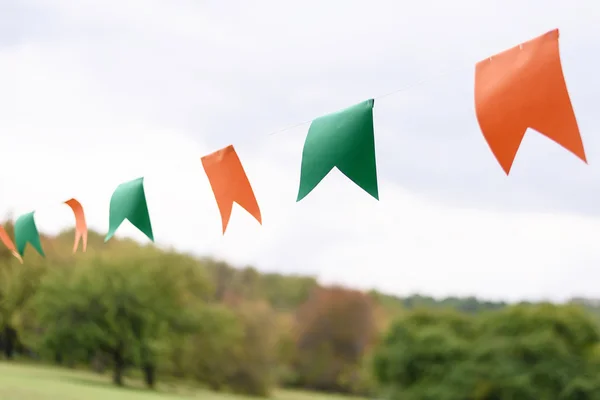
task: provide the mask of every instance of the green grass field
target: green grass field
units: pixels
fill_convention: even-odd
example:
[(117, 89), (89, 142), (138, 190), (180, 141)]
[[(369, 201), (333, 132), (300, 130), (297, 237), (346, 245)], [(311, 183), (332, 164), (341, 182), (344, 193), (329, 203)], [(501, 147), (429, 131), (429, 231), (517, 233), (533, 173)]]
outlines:
[[(95, 374), (87, 372), (44, 366), (35, 366), (4, 362), (0, 362), (0, 400), (151, 400), (180, 400), (201, 398), (207, 400), (247, 400), (247, 397), (218, 393), (161, 383), (154, 392), (141, 387), (139, 383), (131, 380), (126, 381), (127, 386), (123, 388), (114, 387), (110, 382), (110, 376)], [(347, 400), (347, 397), (295, 391), (279, 390), (274, 393), (273, 399), (278, 400)]]

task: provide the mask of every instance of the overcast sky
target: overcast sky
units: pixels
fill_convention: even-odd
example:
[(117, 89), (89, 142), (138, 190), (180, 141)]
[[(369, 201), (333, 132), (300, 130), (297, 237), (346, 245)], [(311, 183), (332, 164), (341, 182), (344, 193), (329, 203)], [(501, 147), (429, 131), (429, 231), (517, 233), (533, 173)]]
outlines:
[[(72, 214), (61, 202), (73, 196), (83, 203), (91, 229), (107, 232), (109, 199), (118, 184), (145, 175), (147, 198), (157, 243), (196, 253), (214, 255), (240, 266), (251, 264), (261, 270), (313, 274), (325, 282), (387, 291), (395, 294), (476, 295), (492, 299), (565, 299), (576, 295), (600, 298), (600, 51), (600, 4), (592, 0), (456, 0), (386, 1), (332, 0), (272, 1), (173, 0), (0, 0), (0, 212), (24, 213), (35, 209), (39, 230), (52, 233), (73, 225)], [(566, 78), (590, 165), (535, 132), (528, 133), (507, 179), (479, 132), (474, 110), (473, 87), (475, 62), (555, 28), (561, 29), (560, 47)], [(335, 170), (306, 198), (296, 204), (302, 147), (309, 123), (273, 135), (269, 133), (404, 87), (399, 93), (375, 101), (375, 127), (380, 193), (379, 203)], [(255, 191), (263, 216), (263, 227), (236, 205), (224, 238), (218, 210), (199, 158), (232, 143), (236, 148)], [(126, 223), (117, 233), (147, 240)]]

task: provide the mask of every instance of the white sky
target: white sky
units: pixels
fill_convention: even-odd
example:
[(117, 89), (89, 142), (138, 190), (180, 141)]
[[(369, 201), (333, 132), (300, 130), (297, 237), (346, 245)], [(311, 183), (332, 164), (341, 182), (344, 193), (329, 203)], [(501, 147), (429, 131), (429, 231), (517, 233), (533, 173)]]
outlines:
[[(224, 258), (237, 265), (251, 264), (262, 270), (313, 274), (325, 281), (405, 295), (417, 292), (436, 296), (472, 294), (493, 299), (564, 299), (575, 295), (598, 297), (600, 276), (600, 150), (598, 108), (600, 89), (598, 48), (600, 41), (600, 5), (593, 1), (517, 0), (423, 0), (419, 2), (334, 0), (324, 1), (50, 0), (2, 0), (0, 12), (0, 212), (24, 213), (35, 209), (39, 229), (53, 233), (74, 223), (68, 207), (59, 204), (72, 196), (82, 201), (91, 229), (107, 232), (109, 198), (118, 184), (144, 175), (156, 243)], [(561, 29), (563, 65), (590, 164), (586, 164), (533, 131), (526, 136), (510, 177), (506, 178), (479, 132), (473, 106), (473, 63), (557, 27)], [(303, 142), (308, 124), (269, 137), (268, 133), (403, 87), (408, 89), (375, 102), (376, 139), (381, 199), (378, 203), (335, 170), (305, 200), (295, 204)], [(231, 143), (235, 146), (253, 186), (263, 215), (263, 227), (236, 205), (226, 235), (222, 236), (218, 209), (198, 158)], [(133, 228), (125, 224), (118, 233), (145, 240)]]

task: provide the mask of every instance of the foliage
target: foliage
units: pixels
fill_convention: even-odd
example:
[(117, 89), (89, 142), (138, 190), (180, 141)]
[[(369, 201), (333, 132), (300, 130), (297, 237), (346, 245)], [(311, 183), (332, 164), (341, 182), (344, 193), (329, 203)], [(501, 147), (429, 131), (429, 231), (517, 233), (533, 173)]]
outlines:
[[(45, 271), (43, 260), (36, 254), (31, 260), (26, 267), (20, 264), (7, 249), (3, 248), (0, 251), (0, 346), (3, 350), (6, 358), (12, 359), (16, 350), (23, 352), (24, 348), (18, 335), (18, 329), (32, 323), (27, 312), (27, 305), (35, 293), (40, 280)], [(4, 225), (8, 234), (12, 237), (14, 233), (13, 224), (9, 223)]]
[[(114, 365), (114, 382), (121, 385), (124, 367), (131, 364), (153, 369), (163, 336), (167, 331), (182, 332), (193, 329), (193, 322), (182, 307), (176, 280), (152, 263), (155, 258), (135, 255), (125, 258), (108, 260), (102, 257), (91, 258), (89, 262), (71, 270), (56, 270), (48, 274), (43, 281), (36, 296), (34, 305), (39, 323), (45, 330), (45, 348), (60, 356), (64, 355), (78, 361), (84, 360), (89, 353), (99, 351), (110, 357)], [(149, 385), (154, 384), (150, 376)]]
[(600, 399), (600, 372), (596, 350), (600, 339), (596, 322), (577, 307), (542, 304), (514, 306), (501, 311), (468, 317), (454, 313), (441, 313), (437, 311), (415, 311), (396, 321), (376, 351), (374, 362), (376, 378), (391, 399), (466, 399), (481, 400), (504, 399)]
[(268, 396), (273, 382), (276, 364), (275, 355), (277, 340), (276, 323), (270, 306), (263, 302), (254, 302), (250, 303), (241, 303), (234, 306), (235, 313), (243, 328), (243, 336), (240, 345), (240, 351), (232, 362), (235, 366), (234, 372), (229, 383), (234, 392), (251, 394), (261, 396)]
[(198, 311), (198, 319), (199, 323), (195, 332), (177, 347), (178, 355), (172, 358), (176, 363), (178, 359), (181, 363), (179, 376), (190, 376), (208, 385), (211, 389), (219, 391), (227, 387), (229, 380), (235, 371), (236, 365), (233, 361), (238, 359), (241, 352), (244, 332), (242, 323), (236, 317), (235, 313), (224, 306), (216, 305), (217, 306), (205, 307)]
[(362, 356), (368, 351), (375, 337), (375, 319), (374, 306), (370, 297), (362, 292), (336, 287), (315, 289), (308, 301), (297, 310), (297, 331), (295, 367), (297, 374), (297, 385), (317, 390), (351, 392), (353, 383), (361, 380), (361, 366)]
[(192, 380), (214, 390), (268, 396), (276, 385), (362, 395), (380, 395), (392, 399), (492, 400), (517, 399), (600, 399), (600, 339), (598, 328), (600, 304), (586, 299), (574, 299), (571, 305), (529, 304), (508, 305), (501, 302), (481, 301), (473, 297), (438, 299), (417, 295), (402, 298), (374, 291), (366, 293), (345, 288), (320, 286), (315, 278), (262, 273), (252, 267), (235, 268), (222, 261), (197, 257), (117, 238), (103, 244), (103, 236), (90, 231), (88, 253), (71, 255), (73, 231), (42, 239), (47, 259), (28, 251), (25, 264), (19, 264), (6, 249), (0, 249), (0, 348), (7, 359), (14, 356), (40, 358), (70, 366), (88, 366), (99, 372), (111, 367), (115, 384), (123, 384), (131, 374), (141, 374), (147, 386), (154, 387), (157, 380)]

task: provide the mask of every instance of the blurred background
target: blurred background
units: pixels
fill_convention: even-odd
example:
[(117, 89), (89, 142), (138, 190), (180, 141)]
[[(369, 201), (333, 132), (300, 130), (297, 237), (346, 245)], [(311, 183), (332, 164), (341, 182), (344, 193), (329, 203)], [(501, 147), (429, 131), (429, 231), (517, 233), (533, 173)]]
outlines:
[[(349, 396), (400, 399), (600, 399), (598, 308), (598, 185), (600, 173), (595, 161), (600, 148), (596, 107), (600, 91), (598, 47), (600, 6), (590, 0), (569, 4), (559, 1), (429, 0), (408, 4), (396, 1), (318, 1), (67, 0), (0, 0), (0, 212), (11, 235), (13, 219), (34, 209), (47, 257), (43, 259), (28, 247), (22, 266), (5, 248), (0, 256), (0, 381), (0, 399), (125, 399), (248, 396), (270, 396), (285, 399)], [(480, 60), (558, 27), (563, 68), (590, 164), (586, 164), (535, 131), (527, 133), (509, 177), (505, 176), (486, 144), (476, 122), (473, 97), (474, 64)], [(335, 170), (307, 198), (296, 204), (302, 147), (309, 123), (296, 124), (396, 90), (375, 102), (375, 126), (380, 198), (378, 203)], [(225, 237), (214, 198), (199, 158), (231, 143), (235, 146), (261, 206), (263, 227), (236, 205)], [(110, 195), (120, 183), (143, 176), (156, 241), (154, 245), (126, 223), (105, 245)], [(74, 196), (83, 204), (91, 231), (87, 254), (72, 254), (73, 214), (62, 202)]]

